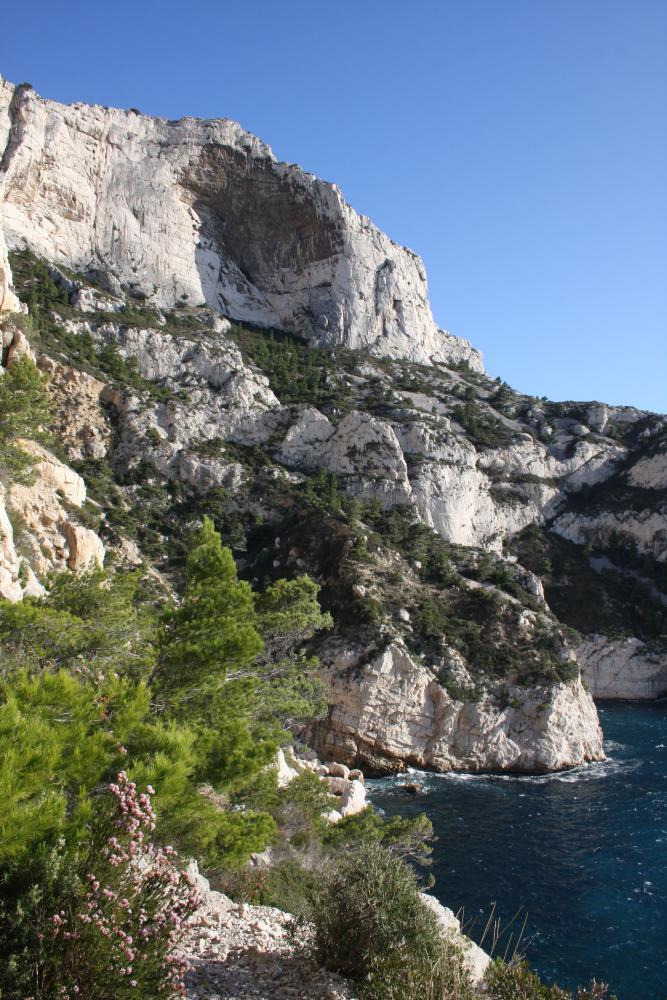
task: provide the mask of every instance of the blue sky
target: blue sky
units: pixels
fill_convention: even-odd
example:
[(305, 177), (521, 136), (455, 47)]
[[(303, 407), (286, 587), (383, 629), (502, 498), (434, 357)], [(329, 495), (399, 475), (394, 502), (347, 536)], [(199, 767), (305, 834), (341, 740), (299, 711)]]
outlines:
[(441, 326), (472, 340), (484, 353), (488, 370), (520, 389), (553, 398), (596, 399), (667, 411), (667, 2), (661, 0), (397, 0), (193, 2), (36, 3), (11, 5), (3, 12), (0, 72), (14, 82), (29, 81), (45, 96), (66, 102), (78, 100), (128, 107), (173, 118), (186, 114), (234, 118), (271, 144), (277, 156), (338, 183), (351, 204), (426, 259), (434, 315)]

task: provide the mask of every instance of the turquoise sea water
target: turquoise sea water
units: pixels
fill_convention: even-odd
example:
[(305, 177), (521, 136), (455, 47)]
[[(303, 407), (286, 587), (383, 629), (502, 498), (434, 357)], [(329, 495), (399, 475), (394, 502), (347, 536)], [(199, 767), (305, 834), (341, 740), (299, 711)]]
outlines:
[(511, 932), (527, 919), (521, 947), (532, 965), (547, 979), (571, 987), (594, 976), (609, 983), (621, 1000), (667, 1000), (667, 701), (655, 704), (601, 703), (599, 707), (609, 760), (554, 775), (527, 777), (417, 774), (414, 779), (424, 784), (424, 794), (409, 796), (395, 788), (402, 779), (381, 779), (368, 782), (373, 802), (389, 814), (427, 812), (438, 837), (433, 853), (434, 895), (461, 915), (469, 934), (479, 942), (494, 900), (496, 916), (504, 927), (519, 913), (495, 949), (502, 956)]

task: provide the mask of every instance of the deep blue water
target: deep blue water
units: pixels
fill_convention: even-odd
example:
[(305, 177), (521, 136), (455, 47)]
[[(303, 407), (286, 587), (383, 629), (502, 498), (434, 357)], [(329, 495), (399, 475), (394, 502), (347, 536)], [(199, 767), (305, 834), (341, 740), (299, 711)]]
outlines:
[(495, 948), (502, 957), (511, 932), (527, 918), (521, 948), (532, 965), (548, 980), (570, 987), (594, 977), (609, 983), (621, 1000), (667, 1000), (667, 703), (600, 703), (599, 707), (609, 760), (554, 775), (527, 777), (416, 774), (426, 793), (411, 797), (394, 789), (399, 779), (382, 779), (368, 783), (373, 802), (389, 814), (427, 812), (438, 838), (433, 853), (434, 895), (461, 915), (469, 934), (479, 942), (494, 900), (496, 917), (505, 928), (517, 912), (521, 914)]

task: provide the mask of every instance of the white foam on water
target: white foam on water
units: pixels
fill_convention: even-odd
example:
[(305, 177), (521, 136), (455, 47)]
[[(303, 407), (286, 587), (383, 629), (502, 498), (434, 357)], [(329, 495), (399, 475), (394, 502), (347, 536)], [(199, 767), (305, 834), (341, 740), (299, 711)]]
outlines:
[[(410, 777), (422, 785), (422, 793), (426, 794), (442, 782), (478, 784), (482, 786), (490, 783), (501, 782), (516, 784), (540, 785), (553, 783), (572, 784), (601, 780), (624, 773), (631, 773), (641, 766), (640, 760), (607, 758), (605, 761), (583, 764), (568, 770), (538, 774), (451, 772), (438, 773), (409, 768)], [(386, 791), (399, 789), (405, 782), (405, 775), (396, 775), (368, 783), (371, 794), (373, 789)]]

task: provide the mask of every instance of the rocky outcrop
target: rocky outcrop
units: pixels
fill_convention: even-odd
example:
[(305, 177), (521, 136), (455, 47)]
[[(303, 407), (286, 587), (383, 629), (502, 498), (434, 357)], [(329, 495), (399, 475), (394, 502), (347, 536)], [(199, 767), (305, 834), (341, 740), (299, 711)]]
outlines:
[(363, 412), (355, 411), (344, 417), (336, 426), (314, 407), (305, 407), (296, 422), (289, 429), (280, 447), (278, 457), (284, 464), (313, 471), (322, 468), (341, 476), (365, 477), (403, 484), (408, 497), (410, 490), (405, 459), (393, 428), (390, 424)]
[(354, 815), (365, 810), (368, 806), (363, 775), (360, 771), (351, 769), (338, 762), (322, 763), (311, 750), (298, 756), (291, 748), (278, 751), (276, 762), (278, 787), (285, 787), (301, 774), (307, 771), (317, 774), (331, 797), (331, 808), (324, 815), (329, 822), (335, 823), (348, 816)]
[(54, 405), (54, 411), (52, 428), (69, 460), (79, 460), (87, 458), (103, 458), (107, 453), (111, 437), (111, 428), (102, 406), (105, 395), (105, 383), (70, 366), (61, 364), (42, 354), (38, 356), (37, 363), (40, 370), (48, 375), (48, 390)]
[(14, 313), (22, 311), (22, 306), (15, 294), (12, 287), (12, 276), (7, 251), (2, 223), (1, 213), (0, 215), (0, 314), (5, 313)]
[(177, 302), (207, 303), (224, 315), (296, 332), (322, 344), (365, 350), (378, 356), (403, 357), (420, 362), (466, 362), (481, 371), (481, 357), (469, 343), (438, 329), (430, 313), (424, 264), (416, 254), (396, 244), (345, 202), (339, 189), (292, 165), (277, 162), (269, 147), (230, 120), (158, 119), (127, 111), (78, 104), (67, 106), (41, 99), (32, 89), (0, 82), (0, 183), (4, 189), (4, 228), (10, 247), (26, 245), (50, 261), (93, 273), (116, 295), (123, 287), (139, 298), (170, 308)]
[(633, 637), (615, 639), (605, 636), (593, 635), (577, 648), (576, 655), (586, 683), (593, 696), (602, 699), (650, 700), (667, 695), (667, 650), (650, 649), (646, 644)]
[(551, 524), (552, 530), (564, 538), (581, 545), (593, 545), (603, 550), (608, 546), (619, 541), (640, 553), (653, 557), (659, 562), (667, 562), (667, 500), (659, 501), (658, 509), (647, 508), (639, 510), (625, 509), (599, 510), (589, 514), (580, 511), (564, 513)]
[(33, 481), (28, 484), (14, 483), (8, 490), (0, 487), (0, 596), (10, 600), (18, 600), (27, 595), (37, 596), (44, 593), (44, 582), (50, 572), (69, 570), (76, 572), (103, 563), (105, 551), (102, 541), (94, 531), (77, 522), (76, 510), (82, 506), (86, 498), (85, 483), (81, 477), (36, 442), (22, 442), (22, 447), (36, 459), (33, 468)]
[(395, 641), (367, 663), (355, 649), (339, 654), (326, 667), (323, 674), (328, 689), (329, 717), (314, 727), (310, 737), (319, 753), (375, 773), (392, 773), (410, 765), (444, 772), (452, 770), (540, 772), (560, 769), (603, 758), (602, 735), (592, 697), (578, 680), (549, 687), (506, 692), (506, 706), (486, 694), (477, 702), (463, 702), (449, 695), (429, 669), (415, 662), (404, 647)]
[(460, 922), (451, 909), (444, 906), (430, 894), (420, 893), (421, 900), (435, 916), (438, 922), (443, 939), (453, 944), (461, 953), (464, 965), (474, 986), (481, 984), (492, 958), (471, 939), (462, 933)]

